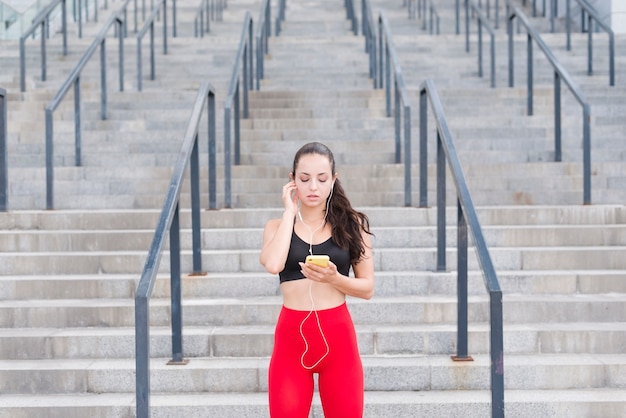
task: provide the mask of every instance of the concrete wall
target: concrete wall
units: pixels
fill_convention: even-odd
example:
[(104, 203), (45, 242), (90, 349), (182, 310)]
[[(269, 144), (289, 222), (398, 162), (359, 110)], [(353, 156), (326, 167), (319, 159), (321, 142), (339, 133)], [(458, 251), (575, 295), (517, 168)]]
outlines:
[(626, 1), (622, 0), (611, 0), (611, 26), (615, 33), (626, 33)]
[[(609, 24), (615, 33), (626, 33), (626, 0), (587, 0), (595, 9), (602, 18), (604, 22)], [(558, 0), (559, 15), (565, 15), (566, 0)], [(579, 11), (576, 2), (572, 1), (573, 15), (579, 19)]]

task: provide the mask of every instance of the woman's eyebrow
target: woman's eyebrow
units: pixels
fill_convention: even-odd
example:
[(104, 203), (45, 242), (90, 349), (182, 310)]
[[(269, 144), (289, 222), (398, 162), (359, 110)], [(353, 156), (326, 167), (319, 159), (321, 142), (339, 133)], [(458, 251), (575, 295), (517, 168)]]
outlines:
[[(317, 174), (318, 176), (323, 175), (330, 175), (329, 172), (325, 171), (321, 172), (320, 172)], [(306, 172), (299, 172), (298, 174), (301, 175), (310, 176), (312, 175)]]

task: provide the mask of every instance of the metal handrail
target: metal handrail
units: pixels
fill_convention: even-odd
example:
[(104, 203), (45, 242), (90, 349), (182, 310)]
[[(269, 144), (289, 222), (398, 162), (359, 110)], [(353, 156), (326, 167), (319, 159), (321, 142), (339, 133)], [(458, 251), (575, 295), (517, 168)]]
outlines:
[[(408, 0), (407, 4), (408, 16), (409, 19), (415, 19), (422, 18), (422, 29), (424, 30), (429, 29), (429, 32), (432, 36), (434, 29), (432, 28), (436, 28), (436, 34), (440, 35), (440, 17), (436, 7), (431, 0), (427, 4), (427, 0)], [(427, 10), (428, 12), (428, 20), (427, 17)]]
[(196, 10), (196, 14), (194, 18), (194, 37), (204, 37), (204, 33), (210, 33), (210, 20), (216, 21), (221, 21), (223, 18), (223, 10), (225, 6), (225, 0), (202, 0)]
[(145, 34), (150, 30), (150, 80), (155, 80), (155, 66), (154, 29), (155, 21), (162, 8), (163, 14), (163, 54), (167, 55), (167, 0), (157, 0), (158, 4), (154, 8), (144, 23), (143, 27), (139, 31), (137, 35), (137, 87), (138, 91), (142, 91), (142, 41)]
[[(432, 81), (428, 80), (420, 87), (420, 207), (427, 207), (427, 101), (429, 97), (437, 124), (437, 211), (438, 215), (437, 252), (437, 269), (445, 272), (445, 189), (446, 157), (457, 189), (458, 225), (457, 263), (458, 309), (457, 342), (457, 355), (452, 358), (459, 361), (472, 360), (468, 353), (468, 342), (467, 311), (468, 303), (467, 280), (468, 263), (467, 250), (467, 226), (469, 225), (476, 247), (485, 282), (490, 299), (490, 336), (492, 417), (504, 417), (503, 326), (502, 293), (481, 229), (459, 160), (457, 156), (437, 92)], [(380, 12), (379, 21), (379, 71), (380, 84), (375, 82), (375, 86), (382, 86), (382, 51), (384, 43), (386, 56), (385, 75), (387, 91), (387, 116), (391, 116), (389, 94), (391, 66), (394, 65), (395, 89), (395, 107), (396, 163), (400, 162), (399, 154), (400, 100), (401, 96), (404, 109), (405, 137), (405, 206), (411, 206), (411, 136), (410, 131), (411, 119), (410, 104), (389, 26), (383, 12)], [(363, 14), (365, 22), (370, 13), (369, 0), (363, 0)], [(376, 48), (371, 39), (366, 43), (369, 54), (375, 52)], [(372, 32), (365, 25), (364, 34)]]
[[(537, 0), (532, 0), (532, 15), (533, 17), (537, 17)], [(542, 12), (542, 17), (546, 17), (546, 0), (542, 0), (542, 9), (541, 14)], [(522, 0), (522, 6), (526, 8), (527, 2), (527, 0)], [(508, 2), (510, 0), (507, 0), (507, 4)]]
[(8, 155), (7, 151), (8, 133), (8, 120), (7, 113), (8, 105), (7, 92), (5, 88), (0, 88), (0, 211), (4, 212), (8, 210)]
[(277, 16), (275, 22), (275, 36), (279, 36), (279, 35), (281, 31), (281, 24), (285, 19), (286, 0), (278, 0), (278, 9)]
[(199, 126), (203, 109), (207, 102), (209, 125), (208, 137), (209, 147), (215, 149), (215, 122), (216, 118), (215, 89), (205, 81), (200, 87), (184, 137), (181, 148), (171, 179), (154, 235), (135, 295), (136, 384), (136, 418), (145, 418), (150, 416), (150, 335), (149, 305), (164, 247), (165, 237), (169, 234), (172, 341), (172, 360), (167, 364), (176, 365), (185, 365), (189, 361), (184, 359), (182, 340), (181, 272), (180, 265), (181, 252), (180, 245), (180, 230), (179, 219), (181, 190), (187, 167), (190, 166), (192, 227), (193, 274), (202, 275), (200, 208), (200, 188), (198, 140)]
[[(249, 118), (248, 99), (248, 91), (254, 89), (254, 83), (253, 64), (254, 54), (252, 53), (253, 41), (253, 22), (249, 11), (246, 11), (238, 49), (236, 55), (227, 96), (224, 105), (224, 148), (225, 170), (225, 206), (228, 208), (232, 207), (231, 197), (231, 110), (233, 111), (234, 127), (234, 161), (235, 165), (240, 165), (240, 86), (243, 86), (243, 118)], [(242, 79), (240, 82), (240, 74)]]
[[(378, 52), (374, 52), (378, 58), (377, 69), (378, 81), (376, 85), (380, 88), (385, 88), (386, 104), (386, 113), (388, 117), (392, 116), (391, 101), (391, 93), (392, 87), (394, 94), (394, 104), (393, 109), (395, 137), (395, 163), (401, 163), (401, 139), (402, 131), (401, 122), (403, 122), (404, 142), (405, 196), (405, 206), (411, 206), (411, 166), (410, 162), (411, 154), (411, 103), (402, 72), (388, 21), (383, 11), (379, 11), (378, 24), (379, 29), (378, 44)], [(391, 81), (392, 72), (394, 76), (393, 88)]]
[(382, 84), (378, 85), (377, 64), (377, 37), (376, 26), (374, 22), (373, 14), (370, 0), (362, 0), (361, 4), (362, 6), (362, 32), (365, 39), (365, 52), (368, 53), (369, 59), (369, 76), (373, 81), (373, 89), (382, 88)]
[(60, 4), (62, 5), (62, 25), (63, 47), (63, 55), (67, 56), (67, 21), (66, 0), (54, 0), (43, 10), (41, 11), (33, 21), (31, 26), (21, 35), (20, 40), (20, 88), (21, 92), (26, 92), (26, 62), (25, 43), (27, 38), (32, 35), (41, 25), (41, 75), (42, 81), (46, 81), (47, 76), (46, 71), (46, 35), (49, 16), (56, 7)]
[(358, 35), (358, 18), (357, 18), (354, 6), (353, 0), (344, 0), (344, 6), (346, 10), (346, 18), (350, 21), (351, 25), (351, 29), (355, 36)]
[(269, 52), (269, 38), (271, 35), (271, 4), (269, 0), (263, 0), (261, 3), (261, 7), (257, 24), (256, 33), (255, 51), (256, 55), (256, 89), (260, 91), (260, 83), (264, 76), (264, 56)]
[(490, 34), (490, 84), (493, 89), (496, 85), (495, 76), (495, 32), (491, 25), (487, 16), (483, 12), (480, 6), (476, 4), (476, 0), (465, 0), (465, 11), (466, 33), (466, 52), (470, 52), (470, 38), (469, 34), (470, 30), (470, 11), (474, 12), (476, 17), (478, 28), (478, 76), (482, 78), (483, 76), (483, 64), (482, 59), (483, 55), (482, 36), (482, 27), (484, 26)]
[[(459, 35), (460, 33), (460, 0), (455, 0), (455, 12), (456, 34)], [(499, 4), (499, 0), (495, 0), (495, 6), (494, 29), (499, 29), (499, 11), (500, 7)], [(486, 0), (485, 14), (488, 20), (491, 16), (491, 5), (490, 0)], [(482, 0), (478, 0), (478, 6), (483, 10), (482, 4)], [(467, 0), (463, 0), (466, 5), (467, 7)]]
[(119, 52), (119, 90), (123, 92), (123, 70), (124, 62), (122, 29), (124, 24), (123, 16), (127, 16), (125, 12), (130, 0), (126, 0), (121, 8), (115, 13), (111, 15), (84, 54), (54, 97), (45, 107), (46, 139), (46, 203), (47, 209), (54, 209), (54, 191), (53, 187), (54, 179), (53, 140), (53, 114), (73, 85), (74, 89), (74, 114), (75, 136), (75, 166), (81, 166), (81, 146), (82, 126), (81, 122), (80, 81), (82, 71), (99, 46), (100, 48), (101, 96), (101, 118), (106, 120), (107, 108), (106, 83), (106, 63), (105, 42), (107, 33), (114, 24), (118, 26)]
[[(614, 33), (610, 26), (604, 23), (596, 11), (584, 0), (575, 0), (581, 8), (582, 14), (587, 13), (588, 19), (588, 75), (593, 75), (593, 69), (592, 59), (593, 55), (593, 47), (592, 36), (593, 32), (592, 27), (592, 21), (595, 20), (598, 25), (607, 32), (609, 39), (609, 86), (615, 86), (615, 38)], [(569, 52), (571, 49), (571, 0), (566, 0), (566, 28), (567, 36), (566, 47)]]
[(514, 65), (513, 38), (513, 19), (517, 18), (526, 29), (527, 33), (527, 63), (528, 67), (527, 76), (527, 115), (533, 115), (533, 40), (535, 41), (550, 63), (554, 72), (554, 97), (555, 103), (554, 107), (555, 127), (555, 161), (560, 162), (562, 158), (561, 145), (561, 80), (566, 84), (570, 91), (581, 105), (583, 113), (583, 204), (591, 204), (591, 134), (590, 130), (591, 112), (589, 103), (578, 86), (565, 69), (558, 61), (550, 49), (530, 23), (527, 17), (507, 0), (509, 8), (507, 23), (508, 33), (509, 87), (513, 87), (514, 83), (513, 69)]
[[(490, 315), (491, 403), (492, 417), (504, 417), (503, 320), (502, 292), (462, 168), (447, 123), (441, 102), (433, 81), (427, 79), (420, 87), (420, 160), (422, 166), (426, 167), (427, 139), (427, 119), (428, 98), (437, 126), (437, 271), (446, 271), (446, 162), (456, 188), (457, 204), (457, 304), (458, 308), (457, 335), (457, 354), (452, 360), (463, 361), (473, 360), (468, 354), (468, 229), (472, 236), (479, 264), (482, 270), (484, 283), (489, 296)], [(427, 207), (427, 191), (425, 174), (421, 179), (420, 196), (421, 207)]]

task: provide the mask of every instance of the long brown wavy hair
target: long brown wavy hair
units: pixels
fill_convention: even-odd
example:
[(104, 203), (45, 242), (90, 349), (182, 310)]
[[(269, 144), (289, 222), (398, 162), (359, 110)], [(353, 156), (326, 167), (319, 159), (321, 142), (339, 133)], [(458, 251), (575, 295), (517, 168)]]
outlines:
[[(367, 215), (354, 209), (351, 204), (338, 178), (335, 181), (333, 190), (327, 200), (327, 204), (328, 212), (326, 218), (326, 222), (330, 222), (332, 229), (332, 240), (341, 248), (349, 251), (351, 264), (355, 264), (359, 262), (365, 253), (365, 245), (362, 238), (361, 232), (364, 231), (368, 234), (373, 235), (370, 230), (369, 220)], [(297, 166), (302, 156), (310, 154), (317, 154), (328, 158), (331, 165), (333, 178), (336, 173), (336, 169), (334, 156), (331, 150), (324, 144), (317, 142), (312, 142), (306, 144), (299, 149), (295, 155), (292, 170), (293, 175), (295, 176)]]

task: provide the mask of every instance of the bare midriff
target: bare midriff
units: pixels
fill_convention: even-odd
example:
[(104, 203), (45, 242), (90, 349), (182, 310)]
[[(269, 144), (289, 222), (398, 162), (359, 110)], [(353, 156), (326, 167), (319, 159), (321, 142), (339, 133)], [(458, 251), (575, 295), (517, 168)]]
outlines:
[[(345, 301), (345, 294), (341, 292), (329, 284), (313, 282), (307, 279), (302, 279), (284, 282), (280, 285), (284, 306), (291, 309), (307, 311), (312, 309), (311, 294), (313, 299), (315, 309), (320, 310), (333, 308), (342, 305)], [(311, 292), (308, 291), (311, 285)]]

